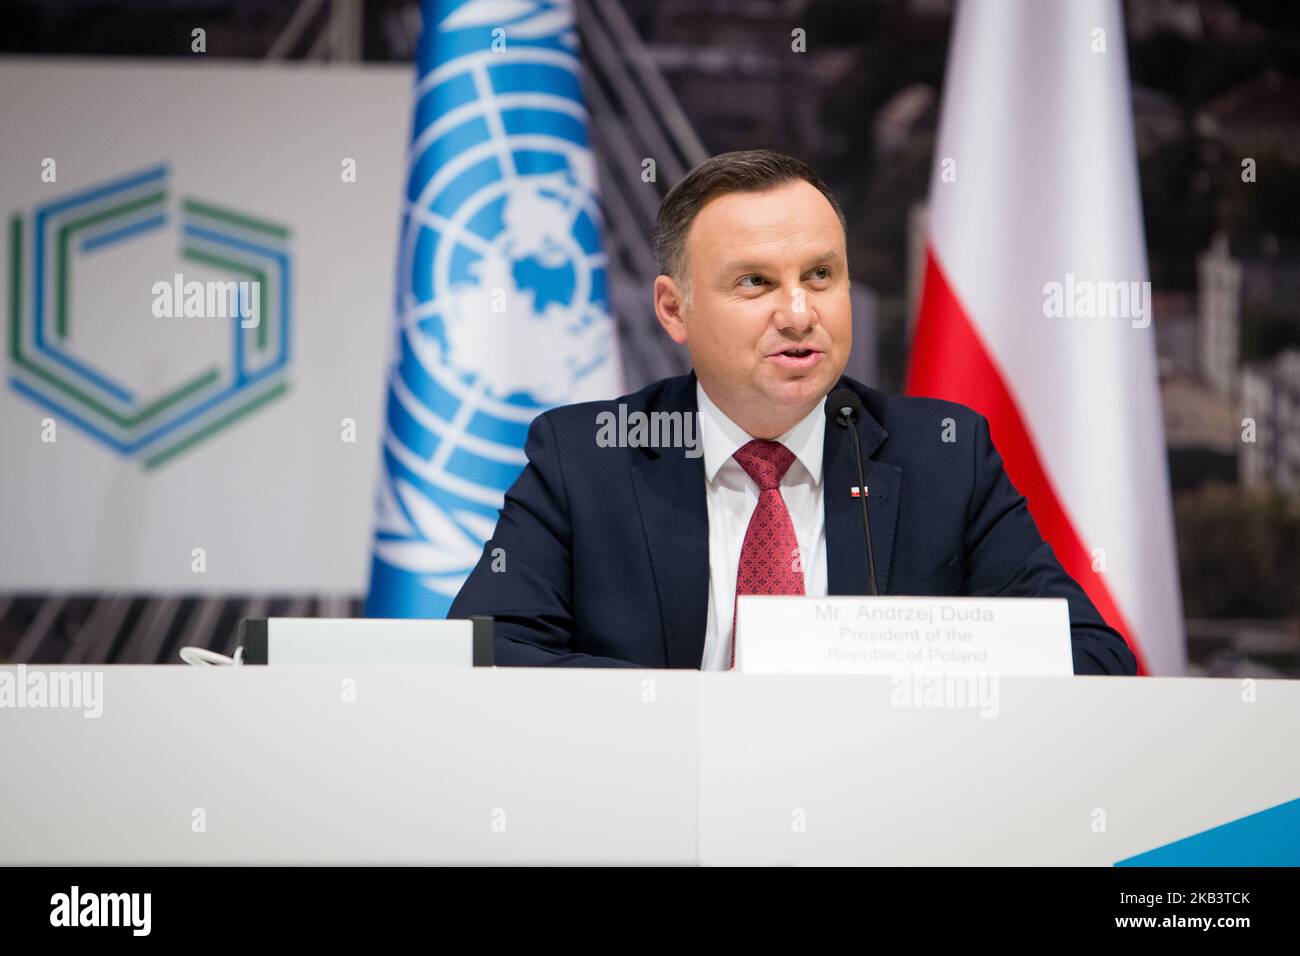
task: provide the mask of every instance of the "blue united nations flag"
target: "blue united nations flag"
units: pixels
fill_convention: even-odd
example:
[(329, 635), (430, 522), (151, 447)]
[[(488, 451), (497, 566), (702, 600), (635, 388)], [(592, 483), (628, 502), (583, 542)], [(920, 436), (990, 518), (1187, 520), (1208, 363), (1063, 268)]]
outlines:
[(572, 8), (568, 0), (425, 0), (406, 194), (398, 254), (395, 332), (367, 614), (378, 616), (443, 617), (495, 526), (504, 495), (527, 461), (522, 450), (530, 421), (541, 411), (558, 404), (617, 395), (622, 388), (613, 325), (607, 309), (608, 282)]

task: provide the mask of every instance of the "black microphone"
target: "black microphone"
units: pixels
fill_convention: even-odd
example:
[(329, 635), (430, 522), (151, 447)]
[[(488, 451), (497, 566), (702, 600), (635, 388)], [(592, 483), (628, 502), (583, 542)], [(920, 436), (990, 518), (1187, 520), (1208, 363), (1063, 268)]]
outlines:
[(826, 412), (838, 425), (847, 429), (851, 437), (855, 455), (867, 555), (869, 595), (875, 596), (879, 594), (877, 586), (867, 499), (868, 491), (865, 481), (860, 442), (856, 425), (863, 411), (863, 405), (859, 396), (849, 388), (839, 388), (832, 391), (826, 399)]

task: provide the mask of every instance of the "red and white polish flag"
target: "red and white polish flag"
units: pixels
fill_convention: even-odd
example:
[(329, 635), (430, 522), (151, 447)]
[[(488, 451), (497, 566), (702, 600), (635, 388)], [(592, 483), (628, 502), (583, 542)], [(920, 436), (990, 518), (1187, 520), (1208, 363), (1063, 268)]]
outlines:
[(955, 15), (930, 188), (926, 268), (906, 391), (961, 402), (985, 415), (1007, 471), (1062, 565), (1136, 652), (1141, 674), (1178, 675), (1185, 669), (1185, 647), (1136, 161), (1122, 16), (1119, 1), (962, 0)]

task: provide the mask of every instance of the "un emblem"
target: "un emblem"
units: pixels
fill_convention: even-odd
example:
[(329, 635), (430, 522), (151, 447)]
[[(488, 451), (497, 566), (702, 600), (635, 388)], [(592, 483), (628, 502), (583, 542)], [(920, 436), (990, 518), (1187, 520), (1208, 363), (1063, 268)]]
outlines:
[[(385, 462), (371, 591), (371, 612), (441, 616), (493, 530), (504, 493), (526, 462), (522, 447), (532, 418), (549, 406), (616, 394), (621, 383), (607, 301), (607, 274), (594, 163), (590, 149), (571, 11), (567, 3), (512, 4), (516, 17), (503, 23), (497, 5), (464, 4), (435, 25), (426, 22), (398, 264), (398, 333), (390, 384)], [(442, 59), (425, 63), (430, 47)]]

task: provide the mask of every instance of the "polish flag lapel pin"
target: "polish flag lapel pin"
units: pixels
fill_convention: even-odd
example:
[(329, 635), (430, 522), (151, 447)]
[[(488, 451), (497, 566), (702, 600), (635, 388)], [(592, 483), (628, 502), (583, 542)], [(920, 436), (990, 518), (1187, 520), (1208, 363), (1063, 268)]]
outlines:
[(865, 497), (869, 494), (869, 490), (867, 486), (852, 486), (850, 489), (851, 496), (854, 498)]

